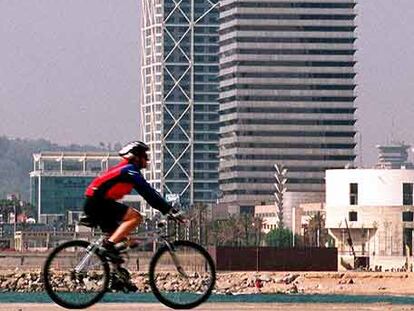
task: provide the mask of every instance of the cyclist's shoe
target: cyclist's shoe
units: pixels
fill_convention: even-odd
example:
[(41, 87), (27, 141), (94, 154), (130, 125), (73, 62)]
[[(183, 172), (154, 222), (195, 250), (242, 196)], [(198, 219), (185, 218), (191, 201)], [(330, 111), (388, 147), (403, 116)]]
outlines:
[(102, 245), (103, 255), (107, 258), (113, 263), (118, 265), (121, 264), (125, 262), (121, 255), (119, 250), (115, 248), (114, 243), (111, 242), (105, 239)]
[(127, 292), (135, 292), (139, 289), (138, 288), (135, 284), (133, 284), (130, 279), (130, 281), (124, 284), (124, 291)]
[(131, 292), (136, 292), (138, 289), (138, 287), (130, 281), (126, 282), (125, 283), (117, 279), (112, 279), (112, 280), (109, 287), (110, 291), (117, 292), (122, 292), (126, 293)]
[(111, 282), (110, 281), (110, 286), (109, 288), (114, 291), (122, 291), (126, 293), (131, 292), (136, 292), (138, 289), (136, 285), (132, 283), (130, 274), (128, 270), (122, 267), (119, 267), (116, 271), (112, 273)]

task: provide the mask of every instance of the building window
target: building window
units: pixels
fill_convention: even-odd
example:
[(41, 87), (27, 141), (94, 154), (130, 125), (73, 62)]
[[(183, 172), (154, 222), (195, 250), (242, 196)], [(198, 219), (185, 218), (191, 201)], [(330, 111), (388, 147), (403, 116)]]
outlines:
[(413, 205), (413, 183), (403, 183), (403, 205)]
[(350, 205), (358, 205), (358, 184), (356, 183), (350, 183)]
[(246, 215), (247, 214), (254, 215), (254, 206), (240, 206), (240, 214)]
[(413, 222), (414, 218), (414, 215), (412, 211), (404, 211), (402, 214), (402, 218), (404, 222)]
[(357, 221), (357, 213), (356, 211), (353, 211), (349, 212), (349, 221)]

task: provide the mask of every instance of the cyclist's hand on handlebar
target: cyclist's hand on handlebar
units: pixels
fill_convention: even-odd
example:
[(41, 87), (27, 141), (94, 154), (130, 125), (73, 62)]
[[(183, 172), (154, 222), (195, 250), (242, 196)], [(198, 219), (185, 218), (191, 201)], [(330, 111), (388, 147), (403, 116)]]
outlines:
[(179, 223), (186, 223), (186, 219), (183, 214), (183, 212), (173, 207), (169, 212), (169, 217), (174, 220), (178, 222)]

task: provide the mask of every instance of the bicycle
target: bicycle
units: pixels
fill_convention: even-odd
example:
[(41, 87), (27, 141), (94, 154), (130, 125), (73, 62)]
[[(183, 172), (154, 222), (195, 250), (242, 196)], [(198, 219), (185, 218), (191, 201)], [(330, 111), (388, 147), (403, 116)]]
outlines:
[[(169, 215), (167, 219), (158, 223), (155, 229), (143, 233), (128, 243), (122, 242), (115, 245), (126, 255), (130, 249), (138, 247), (139, 236), (144, 236), (145, 241), (161, 241), (163, 245), (156, 250), (152, 257), (149, 267), (149, 284), (153, 294), (163, 304), (174, 309), (188, 309), (196, 307), (208, 299), (215, 285), (216, 275), (214, 262), (208, 252), (201, 246), (193, 242), (184, 240), (170, 241), (170, 236), (164, 233), (168, 220), (179, 221), (175, 215)], [(128, 278), (129, 272), (118, 264), (112, 263), (105, 255), (105, 249), (101, 246), (105, 236), (104, 232), (98, 239), (90, 243), (83, 240), (75, 240), (66, 242), (56, 247), (48, 256), (43, 267), (43, 279), (46, 292), (54, 302), (63, 307), (70, 309), (81, 309), (86, 308), (100, 301), (111, 288), (111, 276), (117, 275), (122, 278)], [(85, 216), (79, 223), (92, 228), (98, 227)]]

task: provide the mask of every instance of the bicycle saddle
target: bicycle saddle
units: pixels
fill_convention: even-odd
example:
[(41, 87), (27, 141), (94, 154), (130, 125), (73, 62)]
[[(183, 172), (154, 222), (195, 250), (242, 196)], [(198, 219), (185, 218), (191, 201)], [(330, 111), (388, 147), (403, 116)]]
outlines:
[(91, 217), (87, 216), (83, 216), (81, 217), (80, 218), (78, 224), (84, 226), (92, 228), (97, 227), (97, 224)]

